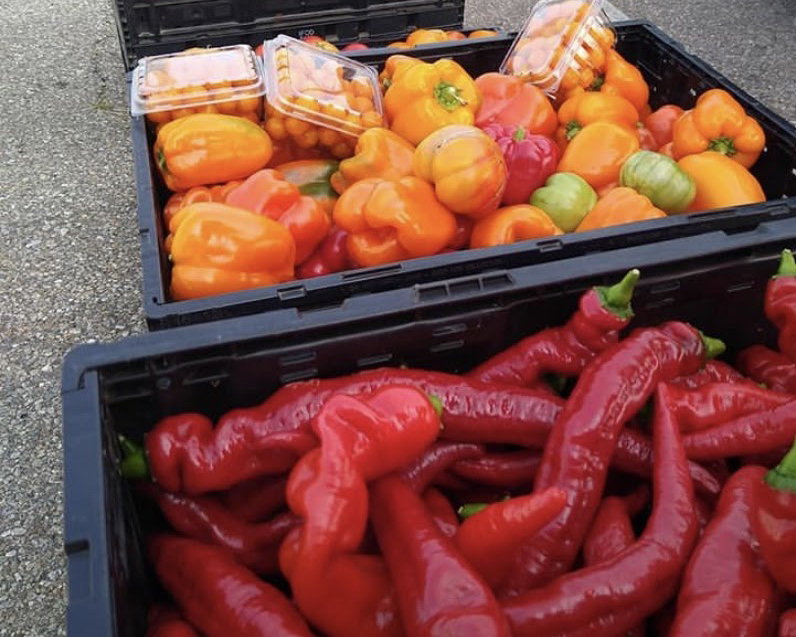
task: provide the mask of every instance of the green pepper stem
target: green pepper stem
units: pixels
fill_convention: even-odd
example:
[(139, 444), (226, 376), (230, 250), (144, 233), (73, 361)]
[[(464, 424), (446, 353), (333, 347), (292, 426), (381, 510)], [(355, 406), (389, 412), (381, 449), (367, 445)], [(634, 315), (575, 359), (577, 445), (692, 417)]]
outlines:
[(775, 277), (788, 276), (796, 277), (796, 260), (794, 260), (794, 256), (792, 251), (788, 249), (784, 249), (781, 254), (781, 258), (778, 270)]
[(442, 107), (449, 111), (453, 111), (467, 104), (467, 100), (462, 97), (458, 88), (450, 83), (445, 82), (441, 82), (434, 87), (434, 97)]
[(517, 142), (523, 141), (526, 137), (526, 131), (522, 126), (518, 126), (513, 134), (512, 139)]
[(438, 396), (434, 395), (428, 395), (428, 398), (435, 412), (440, 419), (443, 413), (443, 404), (441, 400)]
[(565, 127), (565, 136), (568, 141), (571, 141), (582, 129), (581, 125), (576, 121), (574, 120), (567, 123)]
[(794, 444), (776, 467), (768, 472), (765, 477), (765, 481), (773, 488), (779, 490), (788, 491), (796, 493), (796, 440)]
[(120, 467), (122, 476), (128, 479), (145, 479), (149, 477), (149, 469), (145, 449), (129, 440), (123, 435), (117, 436), (124, 456)]
[(589, 89), (593, 91), (599, 91), (602, 87), (605, 82), (605, 75), (598, 75), (594, 80)]
[(633, 314), (631, 303), (632, 297), (637, 283), (640, 277), (640, 271), (637, 269), (632, 269), (625, 275), (621, 281), (612, 286), (599, 286), (595, 288), (600, 297), (601, 302), (603, 307), (617, 316), (624, 319), (632, 318)]
[(166, 160), (165, 154), (162, 148), (158, 148), (156, 156), (157, 163), (160, 169), (164, 173), (168, 173), (168, 168)]
[(708, 148), (713, 151), (718, 152), (727, 156), (731, 157), (737, 153), (737, 150), (732, 139), (728, 137), (719, 137), (711, 141)]
[(460, 506), (457, 512), (460, 518), (465, 519), (469, 518), (476, 514), (481, 512), (486, 509), (488, 505), (485, 503), (471, 503)]
[(705, 359), (712, 359), (717, 357), (726, 351), (726, 344), (721, 340), (707, 336), (700, 331), (701, 336), (705, 346)]

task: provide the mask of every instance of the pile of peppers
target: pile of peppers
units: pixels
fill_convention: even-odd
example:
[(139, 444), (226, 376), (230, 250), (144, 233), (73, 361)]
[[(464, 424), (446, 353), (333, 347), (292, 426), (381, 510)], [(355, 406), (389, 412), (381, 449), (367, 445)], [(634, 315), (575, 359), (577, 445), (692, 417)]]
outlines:
[(139, 444), (124, 438), (121, 470), (144, 505), (156, 508), (162, 520), (148, 535), (147, 554), (166, 594), (151, 610), (148, 637), (306, 636), (536, 635), (794, 635), (796, 627), (796, 397), (796, 261), (786, 249), (777, 272), (767, 284), (764, 312), (780, 334), (776, 349), (755, 345), (741, 352), (735, 367), (716, 359), (725, 352), (723, 343), (680, 321), (633, 329), (631, 298), (640, 273), (633, 269), (617, 285), (587, 289), (567, 323), (532, 334), (462, 374), (406, 368), (379, 368), (346, 376), (289, 383), (256, 406), (231, 410), (215, 422), (196, 412), (164, 417)]
[[(475, 78), (451, 58), (428, 63), (401, 53), (388, 58), (380, 74), (378, 88), (360, 87), (346, 94), (355, 103), (371, 100), (360, 92), (381, 90), (385, 117), (356, 137), (278, 113), (269, 103), (261, 110), (263, 118), (235, 116), (209, 106), (198, 112), (157, 124), (153, 155), (166, 187), (173, 192), (164, 209), (165, 245), (171, 265), (170, 295), (174, 301), (198, 298), (469, 248), (482, 248), (694, 212), (762, 202), (766, 195), (750, 170), (765, 146), (764, 130), (726, 90), (712, 89), (702, 93), (688, 111), (670, 103), (651, 110), (650, 89), (640, 71), (614, 50), (612, 38), (590, 85), (562, 88), (554, 98), (516, 77), (490, 72)], [(408, 38), (405, 48), (450, 38), (443, 30), (420, 30)]]

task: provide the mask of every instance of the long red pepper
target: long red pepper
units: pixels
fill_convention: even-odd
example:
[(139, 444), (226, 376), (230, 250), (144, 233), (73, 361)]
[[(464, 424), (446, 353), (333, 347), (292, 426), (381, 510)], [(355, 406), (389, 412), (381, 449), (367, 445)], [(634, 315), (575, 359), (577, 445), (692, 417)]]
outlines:
[(173, 598), (188, 621), (207, 637), (227, 637), (232, 634), (238, 637), (310, 637), (311, 633), (297, 609), (275, 588), (260, 579), (239, 563), (226, 550), (189, 539), (168, 535), (158, 535), (151, 540), (149, 549), (151, 558), (160, 581)]
[(783, 250), (779, 268), (775, 276), (771, 278), (767, 286), (765, 298), (765, 314), (779, 330), (779, 337), (778, 342), (780, 351), (788, 357), (792, 362), (796, 363), (796, 264), (793, 253), (787, 249)]
[(243, 520), (249, 522), (258, 522), (266, 520), (286, 505), (286, 493), (287, 477), (270, 477), (260, 478), (238, 484), (219, 494), (222, 501), (233, 513)]
[(403, 469), (402, 474), (404, 478), (417, 492), (422, 492), (444, 470), (459, 460), (479, 457), (485, 452), (482, 446), (470, 443), (436, 442), (423, 452), (422, 456)]
[(731, 635), (766, 635), (773, 629), (776, 620), (775, 605), (775, 588), (772, 580), (763, 567), (752, 526), (752, 519), (757, 503), (756, 490), (765, 473), (764, 468), (748, 466), (737, 471), (726, 484), (711, 520), (704, 532), (687, 566), (679, 592), (676, 617), (669, 637), (689, 637)]
[(484, 382), (520, 386), (533, 386), (540, 382), (544, 374), (557, 374), (565, 376), (577, 376), (596, 355), (619, 340), (619, 332), (627, 326), (633, 315), (630, 305), (632, 294), (639, 277), (639, 270), (632, 270), (617, 284), (610, 287), (594, 287), (581, 296), (577, 310), (565, 325), (546, 329), (522, 340), (473, 369), (467, 376)]
[(736, 364), (738, 369), (756, 381), (764, 384), (770, 389), (796, 395), (796, 364), (788, 357), (780, 352), (776, 352), (762, 345), (754, 345), (747, 348), (740, 353)]
[(596, 637), (621, 634), (663, 606), (675, 590), (681, 573), (697, 538), (698, 526), (694, 511), (694, 495), (676, 422), (667, 407), (666, 387), (660, 384), (655, 392), (654, 423), (654, 441), (656, 457), (653, 485), (653, 509), (645, 530), (637, 542), (608, 561), (563, 575), (546, 585), (505, 601), (503, 605), (516, 637), (528, 635), (580, 635)]
[(709, 354), (703, 335), (685, 323), (671, 322), (656, 328), (642, 328), (600, 355), (584, 370), (550, 436), (536, 477), (536, 490), (557, 486), (567, 491), (568, 504), (560, 516), (528, 540), (517, 553), (512, 571), (500, 591), (501, 596), (512, 596), (545, 583), (569, 569), (575, 558), (601, 499), (610, 461), (622, 427), (644, 405), (659, 383), (697, 371)]
[(455, 510), (449, 500), (438, 489), (430, 488), (423, 493), (423, 501), (429, 513), (432, 517), (440, 530), (445, 536), (451, 538), (455, 536), (459, 527), (459, 520)]
[(691, 389), (697, 389), (708, 383), (721, 382), (745, 382), (746, 380), (741, 373), (731, 366), (721, 361), (715, 360), (711, 360), (706, 362), (702, 368), (693, 374), (677, 378), (671, 381), (671, 384)]
[(452, 466), (452, 470), (455, 475), (477, 484), (502, 489), (511, 489), (532, 484), (542, 456), (537, 452), (525, 450), (507, 452), (491, 452), (477, 458), (459, 460)]
[(456, 550), (452, 540), (442, 534), (427, 511), (421, 499), (399, 476), (388, 476), (375, 482), (371, 488), (371, 517), (378, 541), (395, 585), (398, 603), (405, 632), (413, 637), (444, 635), (466, 635), (476, 637), (506, 637), (510, 634), (506, 619), (488, 586)]
[(796, 609), (792, 609), (787, 611), (780, 616), (779, 622), (778, 637), (796, 637)]

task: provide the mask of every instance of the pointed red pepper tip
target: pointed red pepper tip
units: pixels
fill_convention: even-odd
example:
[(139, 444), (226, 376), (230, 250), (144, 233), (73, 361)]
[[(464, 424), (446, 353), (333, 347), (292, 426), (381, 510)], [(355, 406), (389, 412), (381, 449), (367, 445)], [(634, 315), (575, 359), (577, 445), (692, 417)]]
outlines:
[(765, 477), (765, 482), (774, 489), (796, 493), (796, 440), (793, 445), (778, 465), (767, 473)]
[(631, 269), (620, 282), (612, 286), (599, 286), (595, 288), (600, 297), (601, 303), (604, 308), (622, 319), (627, 319), (632, 318), (633, 314), (631, 303), (632, 297), (637, 283), (640, 277), (640, 271), (637, 269)]
[(794, 260), (794, 256), (792, 251), (788, 249), (784, 249), (781, 254), (781, 258), (778, 270), (774, 277), (787, 276), (796, 277), (796, 260)]

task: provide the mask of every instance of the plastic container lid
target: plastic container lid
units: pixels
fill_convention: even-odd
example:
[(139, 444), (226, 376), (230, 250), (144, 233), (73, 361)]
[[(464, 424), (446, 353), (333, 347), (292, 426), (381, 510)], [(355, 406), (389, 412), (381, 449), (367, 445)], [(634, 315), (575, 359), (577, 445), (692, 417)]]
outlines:
[(542, 0), (535, 5), (500, 67), (500, 73), (520, 77), (540, 88), (551, 95), (555, 94), (568, 71), (578, 72), (598, 65), (604, 58), (604, 50), (613, 45), (615, 37), (608, 18), (604, 11), (604, 0)]
[(142, 58), (133, 73), (131, 92), (131, 112), (133, 116), (196, 107), (261, 97), (266, 91), (260, 60), (249, 45), (235, 45), (217, 48), (191, 49), (182, 52)]
[(357, 136), (367, 129), (382, 125), (383, 109), (376, 70), (346, 57), (322, 50), (312, 45), (284, 35), (280, 35), (266, 42), (263, 51), (263, 66), (265, 71), (266, 97), (269, 106), (282, 114), (349, 135)]

